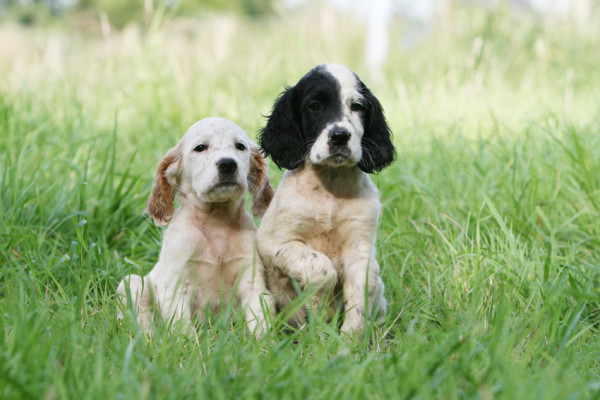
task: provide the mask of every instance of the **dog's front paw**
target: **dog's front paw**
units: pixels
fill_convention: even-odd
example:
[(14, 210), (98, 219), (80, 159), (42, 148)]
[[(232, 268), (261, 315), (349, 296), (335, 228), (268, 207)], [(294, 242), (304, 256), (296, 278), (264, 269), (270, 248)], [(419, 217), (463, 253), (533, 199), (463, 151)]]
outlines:
[(329, 258), (322, 253), (315, 251), (313, 251), (302, 255), (301, 260), (305, 280), (304, 283), (305, 288), (309, 288), (318, 292), (327, 291), (335, 287), (338, 280), (337, 272)]
[(350, 334), (364, 330), (365, 322), (365, 315), (364, 308), (357, 306), (347, 311), (344, 318), (344, 322), (341, 328), (341, 332), (345, 334)]

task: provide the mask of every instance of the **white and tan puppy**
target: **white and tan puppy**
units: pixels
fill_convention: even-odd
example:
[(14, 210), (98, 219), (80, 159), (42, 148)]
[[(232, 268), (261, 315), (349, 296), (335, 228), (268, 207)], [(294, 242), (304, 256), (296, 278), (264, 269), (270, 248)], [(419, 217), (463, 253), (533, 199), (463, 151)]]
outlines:
[[(216, 311), (223, 301), (234, 297), (245, 309), (246, 322), (250, 331), (259, 334), (266, 329), (267, 320), (263, 311), (270, 309), (271, 297), (267, 295), (263, 266), (258, 257), (254, 257), (254, 240), (256, 228), (251, 217), (244, 208), (246, 190), (250, 189), (253, 199), (253, 214), (259, 217), (263, 214), (273, 195), (266, 173), (266, 164), (256, 145), (250, 141), (244, 131), (232, 122), (221, 118), (206, 118), (193, 125), (174, 148), (168, 151), (159, 164), (152, 193), (148, 200), (147, 209), (157, 225), (167, 225), (158, 262), (147, 276), (129, 275), (120, 284), (117, 290), (122, 308), (126, 308), (129, 294), (140, 325), (148, 331), (156, 313), (164, 320), (182, 321), (191, 328), (193, 318), (203, 319), (205, 310)], [(173, 201), (176, 196), (180, 206), (174, 211)], [(238, 293), (232, 296), (235, 287)]]
[[(257, 232), (257, 248), (266, 268), (268, 289), (275, 295), (277, 310), (281, 309), (297, 296), (292, 279), (303, 290), (310, 286), (314, 294), (313, 305), (317, 305), (334, 291), (343, 297), (345, 313), (342, 332), (362, 331), (368, 318), (384, 319), (386, 310), (383, 283), (379, 275), (380, 269), (375, 257), (376, 232), (380, 210), (379, 193), (367, 175), (385, 168), (394, 160), (395, 151), (380, 103), (354, 73), (344, 66), (327, 64), (314, 68), (294, 86), (284, 91), (277, 100), (267, 123), (260, 136), (261, 149), (281, 168), (287, 169)], [(306, 318), (302, 310), (289, 322), (300, 323)]]

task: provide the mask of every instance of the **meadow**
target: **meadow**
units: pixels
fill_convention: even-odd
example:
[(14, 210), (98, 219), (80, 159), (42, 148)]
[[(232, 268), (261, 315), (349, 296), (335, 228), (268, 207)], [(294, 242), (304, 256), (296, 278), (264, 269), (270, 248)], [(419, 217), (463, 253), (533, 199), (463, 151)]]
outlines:
[[(411, 48), (398, 44), (405, 31), (400, 21), (392, 29), (392, 47), (383, 82), (369, 82), (363, 58), (364, 29), (350, 18), (319, 15), (270, 16), (255, 20), (226, 16), (173, 20), (157, 12), (144, 26), (100, 31), (54, 26), (27, 29), (5, 22), (0, 29), (0, 399), (271, 398), (382, 398), (583, 399), (600, 397), (600, 26), (597, 14), (587, 23), (578, 24), (519, 12), (460, 9)], [(196, 337), (159, 327), (150, 341), (130, 318), (116, 322), (115, 288), (126, 273), (147, 273), (157, 260), (162, 232), (143, 213), (158, 161), (194, 121), (210, 115), (232, 119), (254, 138), (284, 84), (293, 84), (309, 69), (324, 62), (344, 63), (357, 72), (383, 103), (398, 152), (397, 162), (374, 177), (383, 205), (376, 245), (389, 305), (387, 319), (381, 327), (369, 327), (363, 340), (350, 341), (338, 333), (336, 322), (327, 323), (317, 314), (303, 330), (287, 331), (280, 324), (256, 341), (241, 324), (234, 324), (235, 309), (200, 325)], [(270, 176), (275, 186), (282, 173), (271, 163)]]

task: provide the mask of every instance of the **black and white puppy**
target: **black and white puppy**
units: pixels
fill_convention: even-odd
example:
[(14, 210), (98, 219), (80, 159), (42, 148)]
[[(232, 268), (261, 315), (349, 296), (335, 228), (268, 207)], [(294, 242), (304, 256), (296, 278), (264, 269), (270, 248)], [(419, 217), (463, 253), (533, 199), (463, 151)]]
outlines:
[[(292, 279), (303, 289), (310, 288), (313, 294), (313, 306), (317, 306), (334, 291), (343, 295), (345, 314), (342, 332), (362, 331), (366, 318), (375, 318), (380, 322), (385, 316), (386, 306), (383, 283), (379, 275), (380, 269), (375, 257), (375, 243), (380, 204), (378, 191), (367, 174), (379, 171), (392, 163), (395, 157), (395, 151), (381, 105), (372, 93), (348, 67), (332, 64), (319, 65), (306, 74), (295, 86), (287, 88), (277, 99), (267, 123), (259, 137), (261, 149), (280, 167), (287, 169), (257, 232), (257, 247), (266, 269), (268, 287), (276, 297), (277, 310), (281, 309), (297, 296)], [(297, 324), (305, 320), (304, 312), (300, 311), (289, 322)]]

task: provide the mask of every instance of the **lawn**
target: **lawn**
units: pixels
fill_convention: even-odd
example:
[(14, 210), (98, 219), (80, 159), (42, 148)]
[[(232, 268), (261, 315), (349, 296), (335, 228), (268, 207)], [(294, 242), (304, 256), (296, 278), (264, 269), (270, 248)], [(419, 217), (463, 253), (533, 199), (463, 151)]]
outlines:
[[(454, 15), (410, 47), (403, 47), (400, 21), (392, 30), (392, 47), (383, 82), (369, 82), (363, 57), (363, 28), (347, 17), (297, 15), (250, 20), (227, 16), (171, 20), (158, 13), (141, 28), (130, 27), (103, 33), (58, 25), (24, 29), (5, 21), (0, 29), (0, 398), (60, 399), (305, 398), (432, 398), (579, 399), (600, 397), (600, 26), (597, 13), (587, 24), (543, 19), (521, 12), (456, 9)], [(276, 328), (257, 341), (239, 324), (234, 324), (236, 310), (217, 315), (199, 327), (196, 338), (160, 327), (150, 341), (129, 317), (117, 324), (115, 288), (126, 273), (147, 273), (157, 260), (162, 232), (143, 213), (157, 162), (194, 121), (213, 115), (232, 119), (254, 138), (284, 84), (293, 84), (310, 68), (325, 61), (346, 64), (361, 76), (383, 103), (398, 152), (397, 162), (374, 177), (383, 205), (376, 244), (389, 306), (384, 326), (368, 330), (364, 339), (352, 342), (338, 333), (337, 326), (318, 317), (298, 332)], [(275, 186), (282, 173), (271, 163), (270, 176)]]

